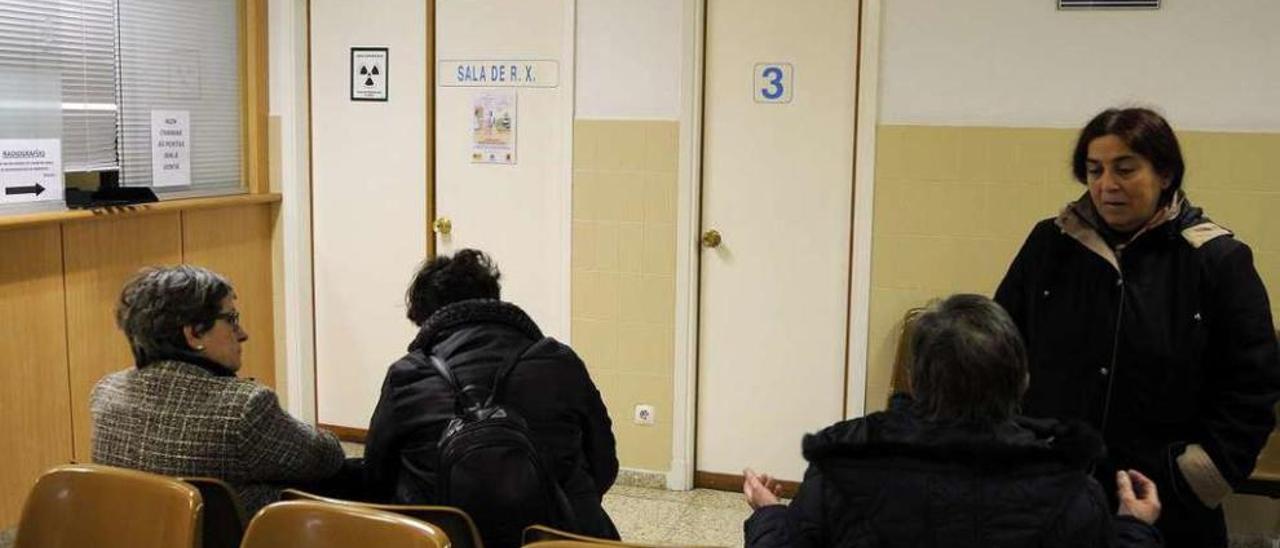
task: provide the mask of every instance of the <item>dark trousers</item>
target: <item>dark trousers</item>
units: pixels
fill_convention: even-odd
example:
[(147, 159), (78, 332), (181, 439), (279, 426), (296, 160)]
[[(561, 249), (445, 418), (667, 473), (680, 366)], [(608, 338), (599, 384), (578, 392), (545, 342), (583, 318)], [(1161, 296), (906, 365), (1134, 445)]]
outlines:
[(367, 502), (371, 500), (366, 488), (364, 473), (364, 462), (362, 458), (348, 458), (336, 474), (328, 478), (313, 483), (296, 486), (299, 489), (317, 495), (336, 499)]

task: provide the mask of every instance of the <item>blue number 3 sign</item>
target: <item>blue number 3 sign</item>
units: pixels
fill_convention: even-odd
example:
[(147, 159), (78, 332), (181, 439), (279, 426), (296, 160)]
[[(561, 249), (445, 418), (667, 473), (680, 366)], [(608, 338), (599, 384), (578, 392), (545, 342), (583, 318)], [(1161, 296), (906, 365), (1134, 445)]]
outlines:
[(788, 63), (759, 63), (754, 66), (755, 82), (753, 94), (755, 102), (764, 103), (789, 103), (792, 97), (793, 71), (792, 65)]

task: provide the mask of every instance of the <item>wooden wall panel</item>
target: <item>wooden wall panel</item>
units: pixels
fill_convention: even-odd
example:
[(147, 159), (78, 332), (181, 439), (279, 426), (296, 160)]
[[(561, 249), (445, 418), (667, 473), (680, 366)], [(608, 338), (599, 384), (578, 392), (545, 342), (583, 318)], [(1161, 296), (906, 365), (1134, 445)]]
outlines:
[(177, 212), (109, 220), (73, 223), (64, 226), (67, 339), (72, 409), (76, 459), (88, 462), (91, 458), (89, 396), (93, 386), (105, 374), (132, 366), (133, 361), (126, 342), (114, 321), (114, 307), (125, 281), (143, 267), (154, 265), (174, 265), (182, 261), (181, 216)]
[(271, 238), (272, 234), (270, 205), (257, 205), (190, 211), (183, 212), (183, 262), (208, 268), (227, 277), (235, 288), (237, 295), (237, 308), (241, 312), (243, 325), (250, 338), (243, 347), (243, 368), (238, 375), (253, 378), (270, 387), (275, 387), (275, 367)]
[(0, 530), (17, 524), (25, 496), (39, 475), (51, 466), (69, 461), (73, 457), (68, 384), (66, 327), (60, 226), (51, 226), (0, 231), (0, 335), (0, 433), (0, 507)]

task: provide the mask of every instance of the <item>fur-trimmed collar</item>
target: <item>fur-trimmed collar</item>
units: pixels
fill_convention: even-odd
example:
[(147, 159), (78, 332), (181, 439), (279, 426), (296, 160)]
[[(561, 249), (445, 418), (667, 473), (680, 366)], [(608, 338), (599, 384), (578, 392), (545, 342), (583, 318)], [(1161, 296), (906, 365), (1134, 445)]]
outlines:
[[(1110, 232), (1094, 207), (1087, 192), (1074, 202), (1067, 204), (1054, 221), (1062, 233), (1072, 238), (1110, 264), (1119, 272), (1120, 264), (1117, 252), (1130, 246), (1141, 237), (1148, 234), (1161, 233), (1168, 239), (1177, 238), (1179, 234), (1193, 247), (1198, 248), (1214, 238), (1233, 235), (1230, 231), (1214, 223), (1204, 215), (1203, 210), (1192, 205), (1180, 189), (1170, 204), (1159, 210), (1145, 226), (1131, 235), (1120, 237)], [(1108, 234), (1112, 241), (1108, 242)]]
[(505, 325), (519, 330), (535, 340), (543, 339), (543, 334), (535, 323), (524, 311), (514, 304), (494, 299), (474, 299), (451, 303), (434, 312), (421, 326), (419, 332), (407, 349), (411, 352), (418, 349), (429, 349), (459, 326), (476, 323), (493, 323)]
[(1070, 423), (1021, 417), (1003, 423), (992, 425), (934, 421), (919, 416), (908, 397), (897, 396), (887, 411), (875, 413), (862, 418), (841, 422), (803, 439), (804, 458), (816, 464), (831, 460), (889, 457), (906, 457), (942, 463), (971, 465), (985, 468), (1046, 462), (1058, 462), (1077, 469), (1087, 469), (1104, 454), (1104, 446), (1099, 435), (1083, 423)]

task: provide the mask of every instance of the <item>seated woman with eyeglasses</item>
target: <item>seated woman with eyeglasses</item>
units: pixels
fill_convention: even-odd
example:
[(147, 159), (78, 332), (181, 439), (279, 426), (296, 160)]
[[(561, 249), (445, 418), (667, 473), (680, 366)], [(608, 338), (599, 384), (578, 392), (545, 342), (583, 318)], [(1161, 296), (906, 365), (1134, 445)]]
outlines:
[(220, 478), (235, 488), (249, 516), (278, 497), (282, 486), (320, 481), (335, 475), (344, 464), (344, 454), (335, 436), (293, 418), (282, 409), (273, 390), (235, 375), (241, 367), (241, 345), (249, 338), (240, 325), (233, 287), (221, 275), (197, 266), (182, 266), (145, 269), (125, 285), (114, 313), (135, 357), (135, 367), (107, 375), (96, 384), (91, 396), (92, 432), (92, 459), (96, 463), (174, 476), (202, 476)]

